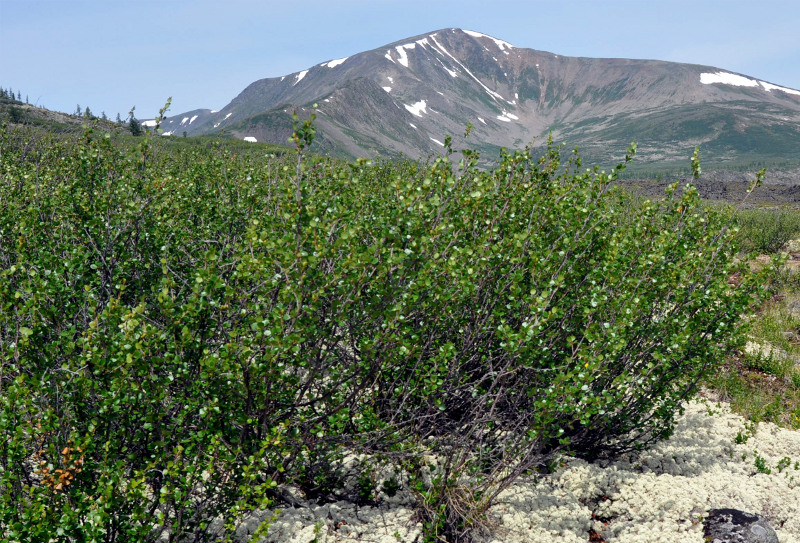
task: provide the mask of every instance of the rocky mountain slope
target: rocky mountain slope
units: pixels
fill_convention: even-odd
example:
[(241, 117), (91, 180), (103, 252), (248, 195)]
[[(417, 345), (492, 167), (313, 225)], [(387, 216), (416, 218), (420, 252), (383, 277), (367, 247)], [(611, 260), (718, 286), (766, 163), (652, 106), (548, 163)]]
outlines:
[(260, 79), (246, 88), (220, 111), (198, 110), (168, 117), (162, 126), (166, 134), (225, 134), (284, 144), (291, 132), (291, 113), (296, 107), (301, 115), (309, 115), (313, 104), (318, 104), (318, 151), (344, 156), (406, 156), (417, 158), (441, 151), (445, 135), (461, 136), (468, 122), (474, 126), (468, 145), (493, 154), (501, 147), (518, 148), (534, 142), (542, 146), (549, 132), (557, 142), (580, 147), (583, 155), (592, 160), (616, 160), (632, 140), (639, 142), (640, 160), (661, 163), (686, 160), (695, 145), (700, 145), (706, 162), (719, 163), (765, 159), (800, 161), (800, 92), (714, 67), (649, 60), (568, 57), (514, 46), (505, 41), (475, 32), (451, 28), (421, 35), (341, 59), (332, 60), (283, 77)]

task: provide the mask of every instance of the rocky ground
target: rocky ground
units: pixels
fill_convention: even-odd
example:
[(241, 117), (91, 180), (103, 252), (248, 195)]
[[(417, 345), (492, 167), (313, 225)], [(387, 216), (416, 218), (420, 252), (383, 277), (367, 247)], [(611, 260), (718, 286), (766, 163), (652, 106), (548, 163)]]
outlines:
[[(703, 518), (714, 508), (734, 508), (760, 515), (775, 529), (781, 543), (800, 543), (800, 432), (787, 430), (768, 423), (757, 424), (750, 433), (743, 418), (732, 413), (726, 404), (707, 399), (688, 403), (672, 438), (647, 451), (605, 465), (567, 458), (561, 468), (540, 480), (520, 480), (503, 494), (490, 511), (498, 529), (486, 542), (550, 543), (554, 541), (569, 543), (605, 542), (612, 543), (650, 543), (660, 541), (675, 543), (703, 543)], [(414, 519), (411, 495), (402, 490), (392, 497), (384, 495), (378, 505), (358, 507), (345, 501), (321, 505), (302, 501), (304, 507), (258, 513), (239, 526), (238, 540), (244, 542), (261, 521), (277, 513), (264, 542), (287, 543), (401, 543), (421, 543), (421, 524)]]
[[(745, 207), (770, 206), (778, 206), (787, 205), (793, 207), (800, 206), (800, 169), (785, 169), (787, 170), (768, 169), (762, 184), (747, 200)], [(750, 173), (720, 170), (714, 170), (703, 173), (700, 179), (695, 184), (703, 200), (736, 204), (743, 200), (751, 183), (755, 178), (755, 173)], [(648, 198), (663, 198), (665, 187), (679, 179), (681, 187), (694, 180), (689, 177), (667, 178), (660, 181), (649, 179), (622, 179), (619, 185)]]

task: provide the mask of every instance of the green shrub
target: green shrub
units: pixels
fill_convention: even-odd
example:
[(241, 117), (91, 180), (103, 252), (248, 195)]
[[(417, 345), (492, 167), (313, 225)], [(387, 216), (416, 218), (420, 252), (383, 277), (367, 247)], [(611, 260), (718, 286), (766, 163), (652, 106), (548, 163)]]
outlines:
[[(309, 121), (295, 130), (296, 156), (234, 156), (221, 146), (205, 152), (148, 138), (126, 148), (88, 131), (82, 140), (30, 146), (25, 132), (0, 131), (0, 384), (0, 487), (0, 529), (9, 540), (153, 541), (162, 533), (198, 541), (218, 538), (211, 520), (225, 518), (227, 537), (239, 515), (284, 498), (279, 486), (293, 483), (320, 500), (338, 497), (343, 456), (353, 451), (393, 461), (407, 469), (430, 536), (466, 541), (491, 525), (485, 513), (500, 491), (525, 472), (547, 469), (562, 452), (592, 458), (613, 456), (669, 436), (682, 403), (728, 351), (741, 345), (740, 315), (757, 296), (759, 280), (733, 261), (738, 247), (726, 213), (702, 208), (696, 190), (621, 212), (608, 187), (625, 165), (609, 173), (582, 169), (576, 156), (563, 166), (558, 148), (535, 160), (529, 150), (504, 154), (494, 170), (477, 169), (478, 154), (467, 152), (457, 167), (449, 154), (427, 164), (354, 162), (350, 164), (303, 155), (315, 134)], [(362, 500), (374, 500), (373, 468), (366, 464), (356, 484)], [(737, 271), (744, 279), (734, 288), (727, 279)]]
[[(702, 207), (696, 190), (689, 187), (678, 200), (672, 187), (665, 201), (645, 204), (618, 221), (619, 210), (609, 196), (609, 185), (623, 165), (608, 174), (596, 170), (581, 171), (577, 158), (562, 169), (558, 149), (536, 161), (527, 151), (503, 155), (499, 167), (486, 173), (475, 168), (472, 155), (458, 172), (446, 158), (437, 159), (421, 179), (398, 178), (387, 184), (397, 206), (394, 223), (373, 226), (384, 236), (380, 254), (390, 265), (371, 282), (373, 321), (383, 322), (384, 335), (371, 345), (380, 355), (373, 405), (380, 418), (442, 454), (439, 483), (423, 495), (433, 529), (444, 521), (445, 538), (481, 529), (463, 518), (463, 510), (476, 507), (485, 510), (504, 487), (526, 470), (550, 465), (557, 454), (566, 451), (590, 458), (614, 455), (670, 436), (680, 404), (693, 393), (698, 379), (713, 369), (730, 349), (741, 343), (739, 315), (749, 306), (758, 287), (751, 277), (735, 289), (728, 285), (729, 275), (748, 272), (732, 260), (736, 254), (736, 235), (725, 227), (731, 216)], [(465, 483), (472, 498), (463, 504)]]
[(736, 223), (741, 230), (741, 247), (744, 252), (756, 252), (762, 254), (773, 254), (778, 252), (791, 240), (797, 237), (800, 232), (800, 211), (785, 208), (778, 209), (753, 209), (741, 210), (736, 218)]
[[(259, 355), (248, 351), (257, 341), (235, 342), (246, 325), (248, 335), (257, 315), (246, 313), (253, 301), (235, 289), (240, 248), (234, 245), (247, 235), (244, 217), (255, 199), (236, 182), (225, 183), (224, 166), (234, 164), (232, 157), (209, 156), (171, 178), (168, 163), (156, 163), (149, 144), (124, 153), (105, 138), (96, 139), (90, 134), (77, 144), (51, 142), (31, 153), (16, 144), (17, 135), (2, 138), (3, 177), (0, 222), (0, 344), (2, 368), (0, 432), (3, 436), (0, 506), (0, 530), (11, 541), (81, 540), (86, 541), (149, 541), (165, 530), (175, 538), (188, 533), (202, 541), (212, 519), (235, 516), (249, 509), (265, 506), (282, 464), (294, 431), (281, 416), (254, 418), (254, 395), (243, 385)], [(262, 414), (293, 392), (280, 386), (268, 399)]]

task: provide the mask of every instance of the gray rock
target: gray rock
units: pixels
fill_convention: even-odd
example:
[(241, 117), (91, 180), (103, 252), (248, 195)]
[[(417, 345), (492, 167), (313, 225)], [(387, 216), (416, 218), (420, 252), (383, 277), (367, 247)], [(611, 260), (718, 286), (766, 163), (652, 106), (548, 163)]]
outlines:
[(704, 522), (704, 534), (708, 543), (779, 543), (776, 533), (771, 526), (757, 515), (734, 509), (715, 509), (710, 512), (708, 517)]
[(791, 316), (795, 318), (796, 319), (800, 319), (800, 302), (795, 301), (788, 304), (787, 303), (787, 308)]

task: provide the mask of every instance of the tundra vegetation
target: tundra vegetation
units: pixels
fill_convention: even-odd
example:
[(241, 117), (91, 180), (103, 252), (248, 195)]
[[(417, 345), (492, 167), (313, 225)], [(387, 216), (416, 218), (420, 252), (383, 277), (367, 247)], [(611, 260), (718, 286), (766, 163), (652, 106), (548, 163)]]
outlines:
[[(769, 264), (754, 272), (738, 254), (742, 235), (732, 208), (704, 206), (694, 188), (671, 187), (663, 201), (637, 201), (609, 188), (634, 154), (609, 172), (583, 168), (579, 157), (551, 145), (541, 158), (526, 150), (502, 153), (495, 168), (479, 170), (475, 151), (455, 151), (448, 137), (445, 154), (424, 163), (341, 161), (310, 155), (314, 124), (295, 121), (294, 150), (280, 151), (255, 144), (232, 150), (225, 142), (208, 147), (147, 136), (135, 139), (86, 129), (81, 137), (57, 137), (26, 128), (0, 129), (0, 536), (3, 541), (208, 541), (211, 527), (223, 524), (229, 541), (237, 520), (250, 511), (285, 505), (289, 485), (316, 499), (374, 500), (375, 471), (385, 464), (403, 468), (430, 541), (471, 541), (492, 527), (486, 511), (498, 494), (521, 476), (548, 472), (565, 453), (591, 459), (615, 456), (669, 437), (682, 404), (705, 383), (734, 394), (726, 367), (733, 353), (742, 353), (752, 315), (776, 289)], [(361, 453), (356, 495), (344, 496), (342, 458)]]

